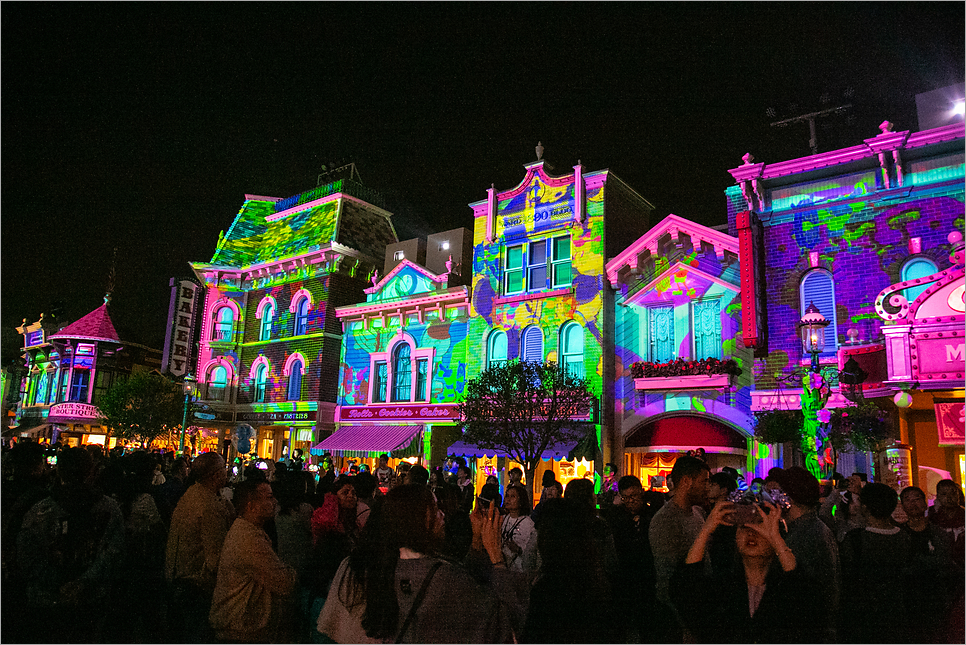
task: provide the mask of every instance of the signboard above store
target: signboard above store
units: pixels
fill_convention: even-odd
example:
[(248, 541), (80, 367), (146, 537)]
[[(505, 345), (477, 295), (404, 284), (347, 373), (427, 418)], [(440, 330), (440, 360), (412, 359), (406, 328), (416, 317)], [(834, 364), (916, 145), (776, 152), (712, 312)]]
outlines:
[(964, 431), (966, 424), (964, 420), (964, 402), (943, 402), (935, 403), (935, 410), (938, 429), (938, 446), (953, 447), (957, 446), (962, 447), (966, 438)]
[(310, 411), (258, 412), (239, 412), (236, 419), (240, 422), (251, 423), (255, 422), (260, 423), (288, 422), (311, 421), (315, 421), (317, 417), (317, 411), (312, 410)]
[(376, 421), (383, 420), (387, 421), (440, 422), (453, 422), (459, 420), (458, 404), (412, 405), (403, 405), (343, 406), (339, 408), (338, 420), (342, 422), (363, 420)]
[(100, 413), (97, 407), (93, 405), (76, 402), (67, 402), (51, 406), (48, 415), (48, 419), (58, 418), (81, 419), (96, 419), (100, 417)]

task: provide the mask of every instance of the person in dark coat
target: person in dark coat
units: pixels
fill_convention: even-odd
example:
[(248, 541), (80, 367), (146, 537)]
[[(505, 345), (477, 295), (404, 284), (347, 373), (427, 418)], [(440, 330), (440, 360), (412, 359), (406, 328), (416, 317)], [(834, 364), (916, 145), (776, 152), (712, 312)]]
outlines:
[(781, 513), (776, 506), (763, 501), (756, 509), (759, 521), (750, 521), (738, 527), (736, 541), (742, 564), (741, 571), (719, 575), (707, 575), (703, 561), (706, 548), (716, 528), (733, 523), (735, 504), (721, 502), (713, 510), (688, 553), (684, 565), (671, 577), (670, 596), (690, 636), (689, 642), (749, 643), (764, 642), (822, 642), (828, 633), (825, 628), (828, 618), (821, 590), (812, 580), (799, 572), (794, 554), (784, 541), (779, 530)]

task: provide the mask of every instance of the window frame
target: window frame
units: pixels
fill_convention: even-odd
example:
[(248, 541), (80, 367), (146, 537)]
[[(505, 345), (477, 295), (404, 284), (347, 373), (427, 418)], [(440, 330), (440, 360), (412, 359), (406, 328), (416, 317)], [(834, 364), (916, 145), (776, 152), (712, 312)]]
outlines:
[[(489, 334), (487, 340), (487, 369), (503, 365), (505, 365), (509, 358), (507, 333), (503, 330), (499, 329), (494, 329)], [(496, 358), (493, 356), (494, 352), (494, 346), (498, 338), (502, 338), (503, 352), (503, 358)]]
[[(837, 355), (839, 345), (837, 327), (835, 281), (831, 272), (823, 268), (813, 268), (806, 272), (802, 277), (799, 284), (799, 295), (800, 299), (799, 316), (804, 316), (805, 311), (815, 298), (805, 298), (805, 290), (806, 282), (813, 276), (821, 275), (826, 277), (830, 286), (831, 315), (829, 315), (816, 304), (822, 314), (830, 323), (825, 330), (825, 349), (819, 356), (827, 357)], [(801, 343), (797, 344), (801, 347)]]
[[(584, 366), (584, 360), (585, 356), (584, 349), (584, 328), (575, 321), (570, 320), (562, 325), (559, 332), (559, 344), (558, 353), (560, 366), (569, 372), (571, 364), (580, 366), (572, 374), (573, 377), (582, 379), (586, 378), (586, 374)], [(568, 339), (573, 330), (577, 330), (577, 337), (580, 343), (580, 352), (568, 351)], [(579, 356), (578, 360), (572, 359)]]
[(262, 363), (256, 366), (253, 381), (253, 403), (267, 403), (267, 385), (269, 368), (266, 364)]
[[(506, 244), (503, 251), (503, 295), (509, 296), (570, 287), (573, 283), (572, 262), (572, 236), (566, 235), (549, 236), (538, 239)], [(530, 262), (539, 246), (543, 246), (543, 262)], [(567, 240), (567, 256), (558, 255), (558, 243)], [(512, 252), (520, 252), (519, 267), (515, 263), (511, 266), (511, 256)], [(511, 289), (511, 278), (519, 275), (520, 289)], [(562, 275), (565, 265), (567, 269), (567, 281), (558, 280), (558, 273)], [(535, 273), (542, 270), (544, 273), (542, 283)]]
[[(648, 361), (659, 364), (675, 360), (677, 352), (674, 307), (672, 304), (661, 304), (643, 307), (646, 314), (643, 318), (646, 331), (645, 338), (646, 345), (644, 354), (648, 357)], [(669, 310), (671, 318), (670, 327), (670, 357), (662, 357), (658, 355), (655, 341), (653, 316), (657, 310)]]
[(270, 304), (265, 307), (262, 313), (259, 328), (259, 342), (271, 340), (271, 328), (275, 310), (274, 306)]
[(304, 371), (304, 365), (300, 359), (295, 359), (288, 365), (289, 373), (289, 378), (286, 395), (288, 401), (301, 401), (302, 378)]
[[(432, 401), (432, 381), (434, 370), (435, 348), (420, 348), (410, 334), (400, 330), (388, 341), (385, 352), (374, 352), (370, 354), (370, 383), (368, 400), (370, 404), (388, 404), (427, 403)], [(408, 398), (399, 397), (395, 391), (396, 385), (395, 361), (397, 348), (403, 343), (409, 346)], [(426, 384), (425, 398), (421, 400), (416, 398), (419, 381), (418, 367), (421, 360), (426, 360), (425, 386)], [(381, 386), (378, 368), (385, 365), (385, 385)], [(380, 387), (384, 387), (382, 401), (378, 397)]]
[(308, 298), (304, 296), (301, 297), (296, 306), (294, 327), (293, 331), (295, 336), (303, 335), (307, 333), (307, 327), (309, 312), (311, 304)]
[[(221, 305), (215, 311), (213, 318), (213, 323), (212, 340), (216, 342), (231, 342), (233, 337), (235, 318), (235, 311), (230, 307), (226, 305)], [(230, 318), (228, 321), (222, 320), (222, 313), (227, 311)], [(223, 330), (226, 323), (227, 322), (227, 331)]]
[[(900, 271), (900, 282), (904, 282), (918, 278), (922, 278), (939, 272), (938, 264), (928, 256), (918, 254), (909, 257), (904, 261)], [(921, 285), (907, 287), (902, 290), (903, 295), (910, 304), (930, 286), (930, 283), (920, 284)], [(929, 264), (933, 270), (924, 275), (919, 275), (907, 276), (908, 268), (920, 263)]]
[[(544, 332), (542, 328), (535, 324), (531, 324), (524, 329), (521, 334), (521, 360), (531, 362), (535, 362), (544, 363), (546, 355)], [(531, 361), (529, 351), (531, 339), (539, 339), (539, 360)]]
[[(715, 358), (721, 361), (724, 357), (724, 352), (722, 340), (723, 332), (721, 321), (721, 298), (717, 297), (703, 298), (690, 303), (691, 356), (693, 360), (702, 360), (706, 358)], [(703, 303), (712, 303), (717, 304), (716, 327), (717, 334), (716, 336), (717, 342), (712, 344), (717, 348), (717, 354), (712, 356), (707, 356), (699, 355), (698, 348), (698, 307)]]

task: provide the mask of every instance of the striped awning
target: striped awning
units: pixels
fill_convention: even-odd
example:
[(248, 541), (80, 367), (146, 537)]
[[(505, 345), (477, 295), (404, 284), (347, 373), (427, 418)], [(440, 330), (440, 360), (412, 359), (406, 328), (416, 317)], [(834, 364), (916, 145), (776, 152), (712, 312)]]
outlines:
[(335, 456), (361, 458), (373, 458), (383, 454), (388, 454), (393, 458), (402, 458), (420, 455), (421, 449), (421, 432), (423, 428), (422, 424), (402, 425), (344, 425), (309, 451), (314, 455), (322, 455), (327, 452)]

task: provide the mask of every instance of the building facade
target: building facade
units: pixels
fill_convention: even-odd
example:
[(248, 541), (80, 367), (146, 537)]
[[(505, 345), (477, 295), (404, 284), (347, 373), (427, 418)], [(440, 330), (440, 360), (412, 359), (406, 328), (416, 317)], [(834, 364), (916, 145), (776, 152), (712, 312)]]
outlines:
[(200, 400), (216, 418), (205, 423), (218, 431), (222, 447), (238, 436), (231, 431), (240, 425), (252, 427), (253, 449), (260, 457), (278, 459), (299, 447), (307, 454), (312, 445), (335, 429), (342, 330), (335, 308), (364, 300), (369, 278), (379, 266), (386, 246), (396, 241), (390, 213), (380, 206), (381, 196), (351, 179), (341, 179), (286, 199), (248, 195), (228, 232), (221, 237), (210, 263), (191, 263), (195, 274), (205, 288), (198, 352), (193, 368), (197, 373)]
[(161, 365), (161, 351), (120, 339), (109, 314), (109, 295), (103, 305), (75, 322), (58, 329), (41, 320), (16, 328), (23, 337), (27, 376), (23, 381), (21, 399), (18, 405), (16, 434), (52, 443), (60, 441), (65, 445), (99, 444), (113, 447), (115, 440), (102, 422), (97, 406), (99, 398), (116, 382), (138, 371), (158, 370)]
[[(756, 163), (750, 154), (731, 173), (737, 183), (726, 190), (729, 232), (739, 239), (742, 273), (742, 322), (744, 342), (756, 352), (751, 410), (796, 409), (801, 405), (801, 383), (788, 380), (793, 371), (809, 364), (795, 326), (812, 302), (831, 323), (825, 330), (825, 351), (820, 364), (840, 368), (853, 356), (869, 376), (862, 387), (865, 398), (874, 400), (900, 417), (892, 399), (899, 391), (931, 392), (927, 397), (963, 401), (962, 381), (946, 380), (938, 390), (919, 378), (897, 379), (896, 353), (888, 349), (876, 294), (901, 283), (905, 301), (913, 301), (940, 275), (951, 270), (952, 242), (946, 238), (951, 231), (964, 229), (964, 132), (962, 123), (918, 132), (894, 132), (891, 123), (883, 122), (880, 134), (852, 147), (778, 163)], [(901, 439), (920, 458), (910, 481), (923, 484), (918, 471), (925, 467), (939, 469), (960, 477), (949, 467), (962, 452), (962, 441), (948, 452), (934, 450), (936, 419), (927, 414), (908, 418)], [(841, 454), (839, 471), (873, 472), (875, 456), (864, 454)], [(836, 383), (828, 407), (849, 405)], [(884, 305), (887, 314), (897, 311), (891, 302)], [(784, 455), (786, 467), (794, 461), (794, 455)], [(956, 357), (962, 373), (962, 353)]]
[(621, 455), (622, 472), (638, 476), (646, 484), (655, 477), (658, 489), (663, 486), (677, 456), (702, 447), (712, 468), (730, 466), (759, 474), (774, 465), (774, 449), (754, 441), (751, 402), (753, 356), (741, 340), (741, 294), (738, 240), (724, 232), (708, 228), (672, 214), (657, 224), (607, 264), (608, 288), (615, 289), (614, 310), (616, 364), (614, 454)]
[[(468, 335), (471, 352), (467, 357), (466, 378), (474, 378), (489, 365), (508, 360), (555, 361), (587, 379), (590, 390), (599, 398), (598, 409), (591, 412), (602, 454), (597, 464), (547, 461), (544, 468), (553, 468), (561, 480), (602, 470), (603, 462), (611, 461), (615, 433), (613, 379), (614, 368), (613, 293), (604, 287), (605, 262), (620, 252), (648, 227), (653, 206), (608, 170), (588, 172), (578, 163), (569, 174), (551, 175), (538, 146), (538, 160), (525, 165), (526, 175), (518, 185), (506, 191), (487, 190), (487, 199), (470, 204), (474, 217), (472, 292)], [(480, 450), (469, 456), (493, 460), (495, 455)]]
[[(336, 432), (311, 449), (313, 455), (325, 454), (362, 460), (375, 468), (379, 455), (388, 454), (392, 461), (423, 459), (428, 463), (440, 463), (457, 434), (458, 404), (465, 382), (469, 309), (469, 264), (472, 237), (467, 229), (457, 229), (429, 236), (428, 240), (403, 242), (387, 246), (384, 276), (373, 275), (372, 286), (365, 290), (366, 302), (339, 307), (336, 312), (343, 329), (342, 358), (339, 370), (339, 397), (336, 412)], [(407, 256), (420, 257), (416, 250), (427, 246), (437, 252), (428, 254), (425, 267)]]

